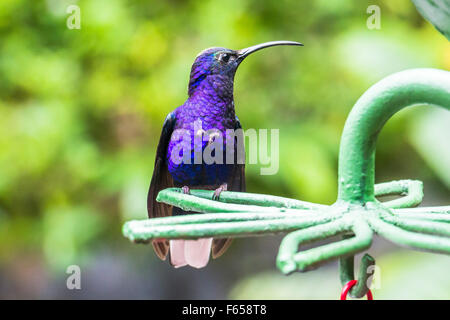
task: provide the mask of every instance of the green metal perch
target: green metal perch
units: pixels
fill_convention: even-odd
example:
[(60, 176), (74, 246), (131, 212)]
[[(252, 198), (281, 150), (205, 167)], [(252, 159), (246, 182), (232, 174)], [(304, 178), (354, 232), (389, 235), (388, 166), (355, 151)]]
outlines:
[[(346, 122), (341, 140), (339, 159), (338, 200), (330, 206), (269, 195), (233, 192), (222, 192), (219, 201), (212, 201), (213, 191), (192, 190), (190, 195), (183, 194), (178, 188), (165, 189), (159, 193), (157, 200), (187, 210), (206, 213), (128, 222), (123, 226), (123, 234), (134, 242), (146, 242), (158, 238), (174, 239), (178, 238), (233, 237), (283, 233), (288, 233), (281, 242), (277, 258), (277, 266), (285, 275), (297, 271), (307, 271), (328, 260), (339, 259), (342, 286), (354, 278), (354, 255), (369, 249), (375, 233), (399, 245), (421, 250), (450, 254), (450, 206), (410, 208), (419, 205), (423, 197), (422, 182), (410, 180), (396, 181), (374, 185), (375, 146), (378, 134), (386, 122), (397, 112), (406, 107), (418, 104), (435, 105), (450, 109), (450, 72), (434, 69), (414, 69), (397, 73), (387, 77), (373, 86), (357, 101)], [(371, 274), (367, 269), (376, 263), (367, 253), (362, 259), (356, 284), (349, 293), (354, 297), (362, 297), (368, 292), (367, 281)], [(299, 252), (299, 245), (336, 236), (341, 234), (342, 240)], [(380, 203), (375, 196), (402, 195), (399, 199)]]

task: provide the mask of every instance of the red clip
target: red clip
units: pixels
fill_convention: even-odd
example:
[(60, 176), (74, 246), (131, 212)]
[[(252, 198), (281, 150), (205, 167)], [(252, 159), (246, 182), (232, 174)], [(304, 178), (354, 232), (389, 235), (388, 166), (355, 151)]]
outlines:
[[(343, 288), (341, 294), (340, 300), (346, 300), (347, 296), (347, 294), (352, 287), (357, 284), (357, 280), (350, 280)], [(369, 289), (366, 295), (367, 296), (367, 300), (373, 300), (373, 296), (370, 290)]]

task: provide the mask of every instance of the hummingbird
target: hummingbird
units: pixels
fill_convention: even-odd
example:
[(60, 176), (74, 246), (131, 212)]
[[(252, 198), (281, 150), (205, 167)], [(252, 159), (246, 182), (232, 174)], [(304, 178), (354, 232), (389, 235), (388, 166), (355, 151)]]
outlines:
[[(187, 100), (168, 115), (165, 119), (157, 148), (153, 173), (147, 199), (148, 217), (152, 218), (188, 214), (185, 210), (155, 201), (159, 191), (171, 187), (180, 187), (183, 193), (189, 194), (191, 188), (209, 190), (214, 190), (213, 199), (218, 201), (221, 192), (228, 190), (246, 192), (245, 175), (245, 149), (243, 143), (237, 143), (234, 139), (232, 148), (227, 149), (225, 144), (230, 143), (229, 139), (218, 139), (220, 135), (225, 136), (228, 130), (242, 130), (241, 124), (235, 113), (233, 90), (235, 73), (242, 61), (251, 54), (265, 48), (282, 45), (303, 46), (301, 43), (292, 41), (271, 41), (239, 50), (235, 50), (219, 47), (208, 48), (198, 54), (191, 68)], [(176, 268), (188, 265), (197, 268), (204, 268), (210, 260), (210, 253), (214, 259), (221, 256), (231, 244), (231, 238), (201, 238), (196, 240), (174, 240), (156, 239), (151, 242), (155, 252), (160, 259), (165, 260), (170, 251), (170, 264)], [(196, 161), (196, 152), (203, 152), (215, 142), (219, 147), (211, 153), (215, 156), (225, 155), (230, 149), (234, 154), (231, 163), (220, 161), (209, 163), (203, 160)], [(237, 161), (237, 155), (244, 154), (243, 161)], [(192, 143), (200, 135), (200, 144)], [(182, 161), (174, 160), (174, 156), (183, 157)], [(184, 132), (183, 138), (176, 132)], [(195, 124), (201, 123), (200, 129)]]

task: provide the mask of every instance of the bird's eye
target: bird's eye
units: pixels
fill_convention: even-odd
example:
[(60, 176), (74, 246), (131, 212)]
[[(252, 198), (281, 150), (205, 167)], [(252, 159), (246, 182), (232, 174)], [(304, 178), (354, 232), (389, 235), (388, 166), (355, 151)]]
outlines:
[(230, 59), (230, 55), (226, 53), (222, 53), (219, 57), (219, 59), (221, 62), (228, 63)]

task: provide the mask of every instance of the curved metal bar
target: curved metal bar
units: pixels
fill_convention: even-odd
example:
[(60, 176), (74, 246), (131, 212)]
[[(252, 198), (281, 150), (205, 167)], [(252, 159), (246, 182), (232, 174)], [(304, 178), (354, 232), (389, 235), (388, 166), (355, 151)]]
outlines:
[(184, 194), (173, 189), (167, 189), (160, 191), (157, 197), (157, 201), (162, 202), (179, 207), (186, 211), (194, 211), (206, 213), (217, 212), (282, 212), (287, 210), (283, 208), (265, 207), (237, 204), (225, 203), (218, 201), (210, 200), (194, 196), (195, 195)]
[[(221, 238), (291, 232), (282, 241), (277, 258), (277, 266), (284, 273), (309, 270), (321, 263), (334, 258), (340, 258), (341, 280), (344, 284), (354, 277), (354, 255), (370, 247), (374, 232), (397, 244), (440, 253), (450, 253), (450, 225), (443, 223), (450, 221), (450, 206), (431, 208), (401, 209), (419, 204), (423, 196), (422, 183), (417, 181), (406, 180), (374, 185), (374, 172), (375, 146), (378, 134), (390, 117), (403, 108), (415, 104), (439, 105), (450, 110), (450, 72), (433, 69), (416, 69), (397, 73), (382, 80), (373, 86), (357, 101), (346, 122), (341, 140), (339, 159), (338, 199), (334, 205), (328, 206), (274, 196), (235, 192), (222, 192), (219, 202), (211, 200), (213, 191), (191, 190), (191, 194), (182, 194), (178, 188), (171, 188), (161, 191), (156, 200), (187, 210), (207, 213), (127, 222), (123, 227), (123, 234), (134, 242), (147, 242), (153, 239), (193, 239), (207, 237)], [(374, 264), (374, 259), (365, 254), (360, 266), (357, 284), (350, 293), (357, 298), (367, 293), (368, 266)], [(345, 239), (318, 247), (298, 252), (298, 246), (304, 243), (327, 238), (341, 234)], [(389, 194), (408, 194), (404, 197), (381, 203), (374, 197)]]
[(394, 209), (390, 211), (396, 216), (403, 218), (421, 219), (431, 221), (450, 223), (450, 206), (442, 206), (440, 207), (424, 207), (414, 208)]
[(298, 252), (299, 244), (308, 242), (327, 238), (346, 231), (350, 230), (351, 225), (348, 220), (338, 219), (338, 220), (304, 230), (298, 230), (290, 233), (284, 237), (280, 245), (277, 260), (277, 267), (285, 274), (291, 273), (299, 269), (301, 271), (306, 271), (306, 267), (303, 265), (298, 265), (294, 258)]
[(390, 224), (378, 218), (367, 215), (367, 219), (370, 226), (377, 234), (391, 241), (400, 245), (422, 250), (440, 253), (450, 254), (450, 240), (447, 238), (411, 232)]
[[(358, 219), (354, 220), (343, 217), (343, 218), (324, 224), (293, 232), (287, 235), (282, 241), (277, 258), (277, 266), (283, 273), (288, 274), (297, 271), (307, 271), (315, 267), (320, 263), (345, 255), (352, 255), (362, 251), (370, 247), (372, 239), (372, 231), (363, 219)], [(307, 242), (323, 239), (349, 231), (353, 231), (354, 237), (336, 242), (331, 243), (304, 251), (298, 252), (298, 246)]]
[[(245, 205), (254, 205), (266, 207), (272, 207), (294, 209), (323, 209), (328, 207), (327, 205), (323, 205), (299, 200), (276, 196), (261, 194), (238, 192), (223, 191), (220, 195), (219, 201), (226, 203), (240, 204)], [(212, 199), (214, 191), (206, 190), (201, 190), (191, 189), (190, 192), (191, 195), (206, 199)], [(173, 190), (180, 190), (177, 188), (170, 188)]]
[(398, 194), (406, 196), (390, 201), (382, 202), (383, 205), (389, 208), (405, 208), (414, 207), (418, 205), (422, 202), (423, 196), (423, 182), (416, 180), (400, 180), (377, 184), (374, 187), (375, 196), (395, 195)]
[(365, 92), (356, 103), (349, 115), (342, 134), (339, 158), (339, 186), (338, 199), (350, 202), (363, 203), (375, 200), (374, 193), (374, 172), (375, 146), (378, 134), (386, 122), (390, 117), (403, 108), (416, 104), (435, 105), (450, 109), (450, 72), (434, 69), (413, 69), (396, 73), (385, 78), (374, 85)]
[[(356, 285), (351, 289), (350, 293), (351, 297), (360, 298), (366, 295), (369, 289), (368, 284), (368, 279), (373, 275), (374, 271), (369, 272), (369, 267), (375, 265), (375, 259), (368, 254), (365, 254), (362, 258), (360, 263), (357, 281), (358, 281)], [(354, 255), (346, 257), (341, 257), (339, 261), (340, 277), (341, 283), (343, 286), (350, 281), (355, 279), (354, 274)]]
[(384, 221), (399, 227), (403, 229), (415, 232), (445, 236), (450, 236), (450, 224), (439, 222), (419, 220), (420, 219), (406, 218), (400, 217), (389, 214), (381, 214), (381, 219)]
[(450, 215), (450, 206), (437, 206), (435, 207), (424, 207), (412, 208), (394, 209), (393, 212), (400, 214), (439, 214)]
[[(248, 221), (252, 221), (259, 220), (257, 221), (291, 218), (308, 217), (312, 216), (310, 210), (295, 210), (295, 212), (251, 212), (241, 212), (219, 213), (211, 213), (193, 214), (177, 216), (164, 217), (133, 221), (133, 223), (137, 223), (142, 227), (154, 227), (164, 225), (196, 224), (225, 222)], [(322, 213), (314, 211), (317, 215)]]
[(431, 221), (441, 222), (446, 223), (450, 223), (450, 215), (442, 213), (407, 213), (395, 212), (394, 210), (394, 215), (395, 215), (399, 217), (410, 219), (409, 218), (422, 220)]
[(125, 224), (123, 228), (123, 235), (133, 241), (140, 242), (145, 242), (151, 239), (161, 238), (170, 239), (193, 239), (207, 237), (221, 238), (222, 237), (229, 237), (248, 236), (286, 232), (304, 228), (327, 222), (335, 218), (327, 214), (314, 214), (316, 215), (305, 217), (292, 217), (281, 219), (246, 221), (223, 222), (203, 223), (199, 222), (195, 224), (178, 224), (152, 225), (142, 224), (142, 221), (131, 221)]

